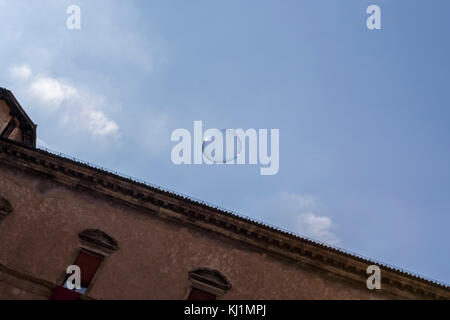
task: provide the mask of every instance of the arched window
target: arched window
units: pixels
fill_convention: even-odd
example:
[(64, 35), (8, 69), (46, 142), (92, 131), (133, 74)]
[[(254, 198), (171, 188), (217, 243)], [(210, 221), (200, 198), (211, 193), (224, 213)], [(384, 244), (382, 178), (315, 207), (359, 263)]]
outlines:
[(13, 210), (13, 209), (9, 201), (4, 198), (0, 196), (0, 222), (7, 216), (11, 214)]
[(189, 279), (191, 286), (191, 290), (187, 300), (214, 300), (218, 297), (224, 295), (231, 287), (230, 282), (218, 271), (205, 268), (202, 268), (189, 272)]
[(69, 300), (78, 299), (82, 293), (84, 295), (91, 286), (95, 276), (100, 267), (104, 262), (105, 258), (110, 256), (114, 251), (118, 249), (118, 244), (116, 240), (102, 231), (95, 229), (88, 229), (79, 233), (80, 249), (76, 258), (72, 265), (76, 265), (80, 268), (81, 276), (81, 289), (75, 289), (72, 291), (67, 289), (67, 281), (70, 275), (65, 276), (62, 287), (56, 288), (51, 298), (53, 300)]

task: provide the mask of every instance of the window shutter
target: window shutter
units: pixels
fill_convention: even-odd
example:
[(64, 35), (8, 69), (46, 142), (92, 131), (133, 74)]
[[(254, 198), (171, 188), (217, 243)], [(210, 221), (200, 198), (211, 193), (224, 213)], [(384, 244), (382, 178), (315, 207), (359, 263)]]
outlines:
[(91, 282), (95, 275), (99, 267), (103, 260), (103, 257), (92, 253), (81, 250), (79, 254), (74, 263), (74, 265), (79, 265), (81, 272), (81, 286), (87, 288)]

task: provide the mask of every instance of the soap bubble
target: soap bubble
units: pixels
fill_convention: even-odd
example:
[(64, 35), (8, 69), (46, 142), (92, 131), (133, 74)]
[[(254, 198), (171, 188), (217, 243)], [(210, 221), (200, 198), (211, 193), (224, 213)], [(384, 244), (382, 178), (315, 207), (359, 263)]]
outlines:
[(205, 133), (202, 145), (202, 151), (205, 157), (213, 163), (219, 164), (220, 163), (231, 163), (238, 158), (241, 152), (242, 146), (241, 140), (239, 138), (232, 129), (208, 129)]

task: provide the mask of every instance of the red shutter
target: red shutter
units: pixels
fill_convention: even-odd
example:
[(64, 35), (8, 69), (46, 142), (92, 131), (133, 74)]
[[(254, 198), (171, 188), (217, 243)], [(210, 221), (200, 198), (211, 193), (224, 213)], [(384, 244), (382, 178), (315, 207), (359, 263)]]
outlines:
[(91, 282), (95, 275), (99, 267), (103, 260), (103, 257), (95, 254), (84, 251), (80, 251), (79, 255), (73, 264), (80, 266), (81, 276), (81, 286), (87, 288)]
[(212, 294), (205, 292), (195, 288), (192, 288), (190, 294), (188, 298), (188, 300), (216, 300), (216, 296)]

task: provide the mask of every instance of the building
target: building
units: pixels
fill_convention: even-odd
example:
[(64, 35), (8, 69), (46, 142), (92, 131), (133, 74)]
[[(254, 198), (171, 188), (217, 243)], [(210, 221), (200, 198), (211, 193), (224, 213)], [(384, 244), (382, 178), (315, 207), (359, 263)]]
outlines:
[[(369, 290), (366, 283), (368, 277), (367, 268), (377, 263), (250, 220), (157, 188), (63, 157), (36, 148), (36, 127), (9, 90), (0, 89), (0, 299), (442, 299), (450, 299), (450, 287), (421, 278), (381, 264), (381, 289)], [(72, 291), (63, 287), (68, 275), (66, 271), (69, 265), (78, 265), (81, 270), (81, 290)]]

